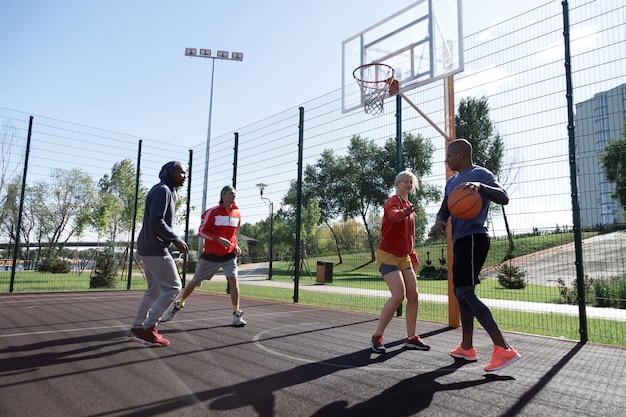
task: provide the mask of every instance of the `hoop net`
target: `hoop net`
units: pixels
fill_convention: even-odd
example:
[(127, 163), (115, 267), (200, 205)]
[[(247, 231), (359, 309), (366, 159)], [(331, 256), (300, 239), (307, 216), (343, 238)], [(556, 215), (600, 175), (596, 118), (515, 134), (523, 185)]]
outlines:
[(373, 63), (360, 66), (353, 71), (353, 76), (359, 85), (362, 93), (364, 111), (368, 114), (375, 115), (379, 114), (383, 112), (383, 105), (384, 99), (389, 91), (390, 86), (394, 81), (395, 70), (389, 65), (381, 63)]

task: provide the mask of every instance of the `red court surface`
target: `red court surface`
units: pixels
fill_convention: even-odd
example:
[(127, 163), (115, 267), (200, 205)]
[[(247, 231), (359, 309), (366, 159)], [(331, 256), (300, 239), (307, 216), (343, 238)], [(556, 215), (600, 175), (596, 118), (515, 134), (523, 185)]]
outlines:
[(482, 416), (624, 416), (626, 403), (626, 349), (508, 332), (507, 339), (523, 356), (521, 360), (503, 370), (488, 374), (483, 371), (493, 349), (485, 332), (478, 328), (475, 338), (479, 361), (467, 363), (449, 356), (449, 351), (460, 343), (460, 329), (450, 329), (440, 323), (418, 322), (418, 329), (431, 351), (406, 350), (402, 346), (405, 333), (404, 318), (394, 318), (385, 334), (387, 353), (379, 356), (370, 352), (368, 339), (376, 326), (377, 315), (243, 298), (242, 306), (248, 325), (242, 328), (232, 327), (232, 311), (228, 297), (196, 291), (173, 321), (160, 324), (159, 331), (172, 342), (167, 348), (149, 348), (127, 340), (127, 332), (142, 292), (96, 292), (49, 294), (0, 294), (0, 415), (4, 417), (53, 416), (292, 416)]

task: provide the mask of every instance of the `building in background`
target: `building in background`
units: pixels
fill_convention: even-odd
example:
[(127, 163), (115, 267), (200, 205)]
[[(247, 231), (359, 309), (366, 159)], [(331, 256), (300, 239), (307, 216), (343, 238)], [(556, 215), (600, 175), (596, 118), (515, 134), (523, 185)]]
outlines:
[(579, 200), (581, 212), (581, 223), (582, 227), (608, 226), (618, 223), (624, 223), (624, 212), (618, 200), (614, 199), (612, 195), (615, 191), (615, 184), (608, 182), (605, 176), (600, 157), (610, 139), (621, 139), (626, 119), (626, 83), (609, 90), (597, 93), (590, 99), (576, 104), (575, 125), (576, 148)]

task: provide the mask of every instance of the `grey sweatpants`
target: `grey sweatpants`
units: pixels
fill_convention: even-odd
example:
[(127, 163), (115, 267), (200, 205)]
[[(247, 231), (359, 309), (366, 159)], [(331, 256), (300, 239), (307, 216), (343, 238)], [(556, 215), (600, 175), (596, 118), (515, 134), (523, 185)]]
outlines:
[(132, 327), (137, 328), (142, 327), (146, 329), (156, 326), (162, 316), (168, 308), (175, 300), (181, 291), (182, 283), (173, 258), (169, 255), (165, 256), (143, 256), (142, 259), (148, 287), (145, 292), (141, 301), (134, 319)]

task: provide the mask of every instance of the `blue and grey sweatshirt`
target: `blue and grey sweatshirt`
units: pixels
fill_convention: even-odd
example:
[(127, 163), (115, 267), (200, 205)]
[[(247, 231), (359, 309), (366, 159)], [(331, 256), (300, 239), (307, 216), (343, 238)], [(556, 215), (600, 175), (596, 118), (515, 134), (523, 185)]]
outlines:
[(168, 248), (173, 242), (182, 240), (174, 233), (172, 228), (175, 211), (175, 204), (177, 196), (174, 187), (173, 176), (175, 161), (170, 161), (163, 166), (158, 177), (162, 180), (152, 188), (147, 194), (142, 227), (137, 240), (137, 244), (138, 254), (142, 256), (166, 256), (168, 253)]

